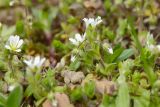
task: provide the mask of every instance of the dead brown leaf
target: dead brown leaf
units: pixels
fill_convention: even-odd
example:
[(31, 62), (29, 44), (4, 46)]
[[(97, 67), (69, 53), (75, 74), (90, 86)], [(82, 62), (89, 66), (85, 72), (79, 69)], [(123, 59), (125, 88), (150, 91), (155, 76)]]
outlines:
[(84, 76), (83, 72), (79, 72), (69, 71), (64, 71), (60, 74), (64, 77), (64, 80), (66, 84), (73, 83), (79, 83), (83, 80), (85, 76)]
[(63, 94), (59, 93), (56, 93), (55, 96), (56, 101), (57, 99), (58, 105), (57, 107), (74, 107), (70, 102), (69, 97), (65, 94), (61, 93)]
[(85, 1), (84, 2), (84, 6), (87, 8), (92, 8), (97, 9), (102, 7), (102, 1), (100, 0), (87, 0)]
[(99, 93), (104, 94), (105, 93), (109, 95), (113, 95), (113, 94), (117, 89), (116, 84), (114, 82), (106, 80), (99, 80), (101, 81), (95, 80), (96, 86), (96, 91)]
[(5, 9), (0, 9), (0, 22), (2, 22), (2, 24), (12, 25), (15, 24), (17, 19), (19, 19), (17, 14), (21, 15), (24, 19), (26, 15), (25, 16), (26, 12), (25, 14), (25, 9), (22, 7), (18, 6), (16, 7), (10, 7), (9, 9), (3, 8)]
[(70, 5), (69, 10), (70, 8), (70, 13), (74, 16), (78, 17), (76, 18), (80, 17), (84, 17), (85, 13), (84, 15), (84, 11), (85, 11), (83, 6), (81, 4), (77, 3), (72, 3), (74, 4)]
[(59, 4), (59, 0), (46, 0), (46, 2), (50, 5), (58, 5)]
[(47, 101), (46, 99), (42, 105), (42, 107), (53, 107), (51, 101), (47, 99)]

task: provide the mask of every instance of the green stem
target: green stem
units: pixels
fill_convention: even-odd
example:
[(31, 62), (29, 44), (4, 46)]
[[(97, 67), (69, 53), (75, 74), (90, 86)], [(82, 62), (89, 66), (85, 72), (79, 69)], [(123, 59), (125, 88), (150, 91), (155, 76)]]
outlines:
[(12, 52), (9, 56), (9, 60), (8, 64), (9, 62), (9, 67), (11, 71), (11, 76), (15, 77), (14, 72), (13, 64), (12, 63), (13, 55)]

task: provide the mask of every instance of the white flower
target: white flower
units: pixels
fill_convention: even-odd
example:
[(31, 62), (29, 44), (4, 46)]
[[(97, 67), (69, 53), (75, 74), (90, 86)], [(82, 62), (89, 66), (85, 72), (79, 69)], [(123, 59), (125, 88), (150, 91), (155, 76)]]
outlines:
[(76, 57), (72, 55), (71, 56), (71, 62), (74, 62), (76, 59)]
[(104, 43), (103, 46), (105, 50), (106, 50), (111, 54), (113, 54), (113, 50), (111, 46), (107, 43)]
[(156, 45), (150, 44), (152, 45), (148, 45), (148, 49), (152, 52), (155, 53), (159, 53), (160, 51), (160, 45)]
[(11, 93), (12, 89), (13, 91), (16, 86), (14, 85), (11, 85), (8, 87), (8, 92), (9, 90)]
[(78, 32), (76, 35), (75, 33), (75, 38), (69, 38), (69, 39), (72, 43), (73, 44), (77, 46), (85, 40), (85, 38), (86, 34), (82, 35), (81, 36)]
[(15, 4), (15, 1), (13, 0), (9, 2), (9, 5), (12, 6)]
[(16, 36), (11, 35), (8, 40), (8, 41), (5, 46), (5, 48), (12, 51), (19, 52), (21, 51), (21, 47), (23, 43), (23, 42), (22, 38), (21, 40), (19, 36), (15, 35)]
[(58, 62), (55, 68), (61, 68), (65, 66), (65, 58), (62, 58), (59, 63)]
[(146, 47), (153, 53), (159, 53), (160, 51), (160, 45), (154, 45), (155, 43), (153, 36), (153, 33), (152, 35), (149, 31), (147, 35)]
[(30, 57), (32, 58), (28, 60), (24, 60), (24, 63), (31, 69), (40, 68), (45, 61), (47, 59), (43, 58), (40, 58), (40, 56), (35, 56), (37, 57)]
[(86, 29), (90, 24), (93, 28), (94, 27), (102, 22), (102, 20), (100, 16), (99, 15), (96, 19), (92, 18), (84, 18), (83, 21), (84, 21), (86, 25)]
[(108, 48), (108, 52), (111, 54), (113, 54), (113, 49), (112, 48)]

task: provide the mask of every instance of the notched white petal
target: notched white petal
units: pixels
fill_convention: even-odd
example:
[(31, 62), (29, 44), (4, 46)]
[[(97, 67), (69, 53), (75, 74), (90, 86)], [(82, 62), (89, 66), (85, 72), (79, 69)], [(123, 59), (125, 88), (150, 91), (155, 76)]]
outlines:
[(23, 42), (23, 40), (21, 39), (18, 44), (17, 47), (20, 48), (22, 46)]

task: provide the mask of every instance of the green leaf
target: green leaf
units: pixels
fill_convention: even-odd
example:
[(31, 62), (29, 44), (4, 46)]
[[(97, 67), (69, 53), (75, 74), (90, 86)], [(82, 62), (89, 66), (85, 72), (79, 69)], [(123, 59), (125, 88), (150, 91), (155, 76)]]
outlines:
[(76, 60), (70, 64), (69, 67), (70, 69), (75, 71), (80, 67), (81, 63), (79, 60)]
[(146, 72), (151, 85), (153, 85), (157, 78), (157, 76), (156, 76), (154, 71), (153, 68), (146, 64), (142, 65), (144, 66), (144, 71)]
[(27, 97), (31, 96), (33, 93), (32, 85), (29, 85), (26, 89), (24, 93), (24, 96)]
[[(141, 95), (142, 96), (136, 97), (134, 99), (134, 107), (151, 107), (149, 106), (150, 102), (150, 95), (149, 91), (148, 91), (144, 89), (140, 89)], [(158, 107), (158, 106), (157, 105), (157, 107)]]
[(153, 66), (154, 66), (154, 56), (150, 53), (144, 49), (142, 49), (141, 52), (140, 59), (142, 63), (144, 70), (146, 73), (148, 78), (151, 85), (153, 85), (157, 78), (156, 74), (155, 74)]
[(10, 26), (12, 27), (5, 26), (3, 25), (1, 33), (1, 36), (6, 39), (9, 38), (7, 37), (11, 35), (14, 34), (15, 30), (16, 30), (15, 26)]
[(133, 55), (134, 53), (133, 49), (126, 49), (126, 51), (125, 49), (117, 59), (117, 61), (121, 61), (126, 59)]
[(112, 97), (104, 94), (103, 96), (102, 103), (101, 102), (100, 107), (115, 107), (115, 99)]
[(0, 107), (5, 105), (6, 104), (6, 100), (7, 100), (5, 96), (4, 95), (0, 93)]
[(94, 96), (95, 90), (95, 83), (92, 81), (88, 81), (90, 82), (85, 83), (84, 88), (84, 92), (88, 97), (92, 98)]
[(56, 50), (61, 51), (65, 50), (66, 48), (66, 47), (61, 41), (57, 40), (53, 40), (52, 43), (52, 44), (55, 48)]
[(6, 107), (20, 107), (20, 105), (22, 98), (23, 93), (22, 88), (21, 86), (17, 86), (9, 95), (7, 100)]
[(7, 0), (3, 1), (5, 0), (0, 0), (0, 7), (3, 6), (1, 7), (5, 6), (9, 6), (8, 5), (10, 1), (11, 0)]
[(137, 49), (140, 51), (141, 51), (142, 47), (142, 46), (138, 37), (138, 35), (136, 31), (135, 26), (134, 26), (132, 18), (130, 19), (128, 19), (127, 23), (128, 21), (128, 30), (131, 35), (131, 37), (135, 44)]
[(66, 91), (67, 89), (67, 87), (65, 86), (56, 86), (54, 89), (55, 92), (61, 92), (62, 93)]
[(82, 92), (81, 87), (78, 87), (72, 91), (71, 94), (71, 100), (74, 101), (78, 101), (78, 100), (82, 99)]
[(112, 4), (111, 0), (105, 0), (104, 3), (105, 10), (107, 10), (107, 12), (111, 9), (112, 5)]
[(118, 95), (116, 99), (116, 107), (131, 107), (129, 106), (130, 104), (130, 99), (128, 86), (126, 82), (125, 81), (125, 76), (122, 74), (121, 74), (118, 79), (119, 85), (120, 86), (118, 91)]
[(18, 21), (16, 23), (16, 31), (18, 34), (22, 34), (20, 33), (24, 32), (24, 24), (22, 20)]
[(127, 25), (127, 20), (126, 19), (122, 20), (124, 19), (119, 19), (118, 24), (119, 22), (119, 28), (118, 26), (117, 32), (120, 36), (124, 36), (124, 35), (126, 32), (127, 27), (128, 23)]
[(102, 74), (107, 76), (107, 75), (111, 74), (114, 70), (116, 66), (116, 64), (115, 63), (111, 63), (109, 64), (105, 64), (105, 68), (102, 68), (102, 64), (101, 66), (97, 65), (99, 72), (102, 73)]
[(69, 22), (67, 23), (73, 24), (78, 23), (78, 19), (77, 21), (76, 17), (71, 16), (67, 21)]
[(104, 27), (103, 30), (103, 35), (109, 39), (109, 40), (113, 41), (114, 40), (116, 36), (112, 30), (108, 28)]
[(110, 62), (115, 62), (119, 56), (120, 56), (123, 51), (123, 48), (122, 47), (118, 45), (119, 46), (115, 47), (113, 55), (111, 55), (110, 60)]

